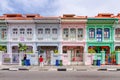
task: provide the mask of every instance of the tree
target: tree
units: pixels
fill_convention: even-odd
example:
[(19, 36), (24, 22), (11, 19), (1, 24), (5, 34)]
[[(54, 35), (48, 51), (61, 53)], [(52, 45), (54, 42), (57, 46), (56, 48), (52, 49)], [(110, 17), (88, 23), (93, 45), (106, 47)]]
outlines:
[(0, 51), (2, 51), (6, 52), (7, 48), (8, 47), (4, 46), (0, 45)]
[(25, 44), (19, 43), (19, 51), (24, 52), (26, 52), (27, 48), (27, 46)]

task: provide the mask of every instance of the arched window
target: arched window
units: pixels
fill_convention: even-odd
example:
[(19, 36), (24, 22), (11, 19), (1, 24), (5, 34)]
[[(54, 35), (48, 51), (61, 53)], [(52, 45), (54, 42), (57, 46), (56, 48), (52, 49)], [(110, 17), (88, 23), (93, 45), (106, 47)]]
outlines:
[(120, 34), (120, 28), (116, 28), (115, 30), (115, 34)]
[(83, 30), (84, 29), (80, 28), (78, 30), (78, 38), (82, 38), (83, 36)]
[(96, 34), (97, 32), (96, 37), (98, 42), (101, 42), (102, 40), (102, 28), (97, 28), (97, 30)]
[(18, 34), (18, 29), (16, 28), (15, 27), (12, 31), (13, 34)]
[(104, 38), (109, 38), (110, 36), (110, 32), (109, 28), (105, 28), (104, 31)]
[(67, 29), (69, 28), (65, 28), (64, 27), (63, 32), (64, 37), (68, 37), (69, 30)]
[(75, 28), (71, 28), (70, 31), (70, 32), (71, 35), (75, 35), (76, 33), (76, 29)]
[(95, 29), (94, 28), (90, 28), (89, 31), (89, 38), (95, 38)]
[(120, 38), (120, 28), (116, 28), (115, 30), (115, 34), (116, 38)]
[(57, 34), (57, 29), (55, 28), (52, 29), (52, 34)]
[(6, 38), (5, 37), (7, 34), (7, 29), (3, 28), (5, 29), (2, 29), (2, 38)]
[(23, 28), (20, 29), (20, 34), (25, 34), (25, 29)]
[(43, 29), (41, 28), (38, 29), (38, 34), (43, 34)]
[(27, 29), (27, 34), (32, 34), (32, 29), (30, 28)]
[(50, 29), (48, 28), (45, 29), (45, 34), (50, 34)]

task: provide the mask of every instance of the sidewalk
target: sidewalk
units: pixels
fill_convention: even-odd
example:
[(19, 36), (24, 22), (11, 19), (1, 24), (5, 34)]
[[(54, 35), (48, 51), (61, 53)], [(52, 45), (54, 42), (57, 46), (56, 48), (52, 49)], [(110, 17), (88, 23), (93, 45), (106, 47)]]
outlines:
[(94, 66), (90, 65), (92, 66), (78, 65), (80, 66), (45, 66), (41, 68), (40, 66), (26, 66), (12, 65), (2, 65), (1, 67), (0, 65), (0, 70), (7, 70), (16, 71), (21, 70), (36, 71), (110, 71), (114, 70), (112, 71), (119, 70), (120, 70), (120, 66), (116, 65), (108, 65)]

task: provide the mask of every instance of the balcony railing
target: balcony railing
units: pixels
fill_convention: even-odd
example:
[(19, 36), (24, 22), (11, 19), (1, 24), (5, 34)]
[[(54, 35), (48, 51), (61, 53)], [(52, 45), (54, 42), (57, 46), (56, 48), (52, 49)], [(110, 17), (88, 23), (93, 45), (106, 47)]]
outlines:
[(53, 41), (58, 40), (58, 35), (38, 35), (37, 38), (38, 42), (39, 40), (42, 41), (44, 40), (45, 41)]
[(91, 41), (95, 41), (97, 39), (93, 38), (89, 38), (88, 40)]
[(12, 41), (29, 41), (33, 40), (33, 35), (25, 35), (27, 36), (21, 35), (12, 35), (11, 38)]
[(83, 39), (82, 37), (77, 39), (80, 41), (84, 40)]
[(27, 36), (26, 39), (28, 41), (34, 40), (33, 39), (33, 35), (25, 35)]
[(37, 40), (44, 40), (44, 36), (42, 35), (38, 35), (37, 38)]
[(58, 39), (58, 35), (56, 34), (57, 35), (52, 35), (52, 40), (57, 40)]
[(110, 38), (104, 38), (104, 41), (110, 41)]
[(16, 41), (20, 38), (19, 37), (18, 35), (12, 35), (11, 38), (11, 40)]

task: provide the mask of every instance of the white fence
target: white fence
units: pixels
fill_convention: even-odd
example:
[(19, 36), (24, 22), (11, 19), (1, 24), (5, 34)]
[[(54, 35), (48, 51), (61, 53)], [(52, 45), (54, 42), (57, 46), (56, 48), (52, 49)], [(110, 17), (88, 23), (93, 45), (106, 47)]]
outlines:
[(51, 57), (51, 65), (55, 65), (57, 59), (58, 60), (62, 60), (62, 64), (65, 65), (70, 65), (70, 56), (67, 54), (52, 54)]
[[(8, 64), (15, 65), (22, 65), (22, 61), (25, 54), (22, 53), (16, 53), (12, 54), (14, 53), (9, 54), (5, 53), (0, 53), (0, 65)], [(36, 54), (26, 54), (27, 55), (27, 59), (31, 60), (30, 61), (30, 64), (33, 65), (38, 65), (38, 55)]]
[[(24, 57), (24, 53), (13, 53), (15, 54), (11, 53), (12, 54), (8, 53), (10, 54), (6, 53), (0, 53), (0, 65), (8, 64), (15, 65), (22, 65), (22, 61)], [(56, 64), (56, 60), (62, 60), (62, 64), (65, 65), (71, 65), (71, 57), (69, 53), (58, 54), (52, 53), (51, 54), (50, 66), (51, 65), (55, 65)], [(33, 65), (38, 65), (39, 63), (39, 59), (38, 61), (39, 55), (36, 53), (32, 53), (34, 54), (25, 54), (27, 55), (27, 59), (31, 60), (30, 61), (30, 64)], [(91, 56), (85, 57), (88, 59), (85, 60), (86, 64), (86, 65), (90, 65), (91, 64), (90, 60), (91, 62)], [(44, 55), (43, 54), (44, 62), (46, 59)], [(46, 63), (46, 65), (49, 65), (49, 64)]]

